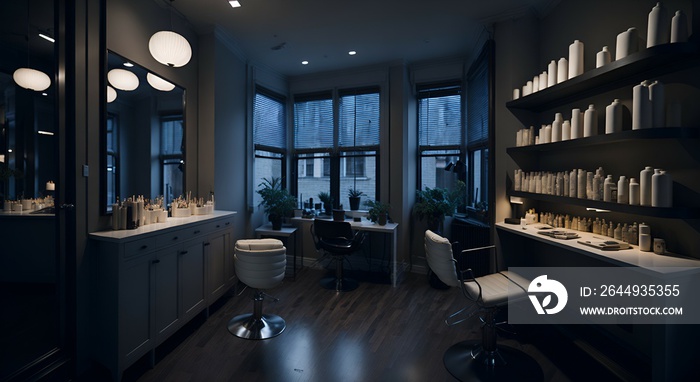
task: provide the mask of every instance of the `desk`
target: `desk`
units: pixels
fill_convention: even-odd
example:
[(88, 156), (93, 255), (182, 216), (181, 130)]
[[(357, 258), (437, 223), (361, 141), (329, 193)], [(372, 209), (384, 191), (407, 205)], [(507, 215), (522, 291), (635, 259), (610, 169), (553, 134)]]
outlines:
[[(397, 233), (396, 235), (398, 224), (396, 223), (388, 223), (382, 226), (363, 219), (361, 222), (356, 222), (349, 219), (344, 220), (350, 223), (353, 229), (361, 231), (376, 232), (391, 235), (391, 258), (390, 263), (391, 273), (390, 275), (392, 286), (396, 286), (398, 281), (397, 252)], [(313, 219), (301, 218), (292, 218), (292, 220), (295, 224), (304, 225), (303, 232), (310, 232), (308, 227), (313, 223)]]
[[(298, 241), (296, 237), (297, 227), (283, 227), (279, 230), (273, 230), (270, 222), (257, 228), (255, 231), (258, 238), (277, 238), (284, 242), (285, 246), (293, 252), (292, 271), (292, 278), (295, 279), (297, 267), (296, 265)], [(302, 266), (303, 268), (303, 261)]]

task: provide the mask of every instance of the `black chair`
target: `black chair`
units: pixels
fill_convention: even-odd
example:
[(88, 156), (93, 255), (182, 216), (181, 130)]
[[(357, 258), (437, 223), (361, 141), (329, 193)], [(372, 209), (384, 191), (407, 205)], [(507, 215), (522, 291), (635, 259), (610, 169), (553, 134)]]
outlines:
[[(448, 286), (460, 288), (464, 296), (474, 304), (449, 316), (445, 321), (447, 325), (452, 326), (464, 321), (478, 313), (482, 324), (482, 341), (464, 341), (453, 345), (445, 352), (443, 359), (446, 369), (459, 380), (524, 381), (541, 381), (544, 377), (539, 364), (531, 357), (517, 349), (503, 345), (497, 346), (496, 333), (497, 324), (495, 317), (497, 310), (507, 304), (509, 298), (513, 299), (526, 298), (526, 291), (529, 285), (529, 281), (516, 273), (508, 271), (499, 271), (496, 261), (496, 272), (475, 278), (470, 269), (458, 272), (455, 266), (457, 262), (453, 256), (452, 243), (428, 229), (425, 233), (425, 249), (427, 262), (435, 274)], [(490, 255), (496, 246), (488, 246), (463, 250), (462, 253), (471, 255), (484, 251)], [(458, 315), (468, 313), (466, 318), (455, 319)]]
[(321, 285), (327, 289), (333, 289), (337, 291), (350, 291), (358, 288), (358, 281), (344, 277), (343, 266), (344, 257), (351, 254), (359, 249), (365, 237), (363, 232), (359, 231), (353, 231), (350, 222), (319, 219), (315, 219), (311, 228), (316, 248), (325, 252), (332, 256), (336, 263), (336, 271), (334, 277), (326, 277), (321, 280)]

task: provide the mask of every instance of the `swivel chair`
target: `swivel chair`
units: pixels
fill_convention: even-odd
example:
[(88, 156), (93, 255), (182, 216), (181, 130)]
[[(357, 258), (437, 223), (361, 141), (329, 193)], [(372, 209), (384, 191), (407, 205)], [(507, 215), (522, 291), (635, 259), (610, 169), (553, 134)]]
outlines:
[(285, 320), (276, 315), (262, 314), (262, 302), (266, 294), (261, 290), (273, 288), (284, 280), (286, 264), (286, 249), (280, 240), (274, 239), (243, 239), (236, 242), (234, 253), (234, 264), (236, 274), (241, 281), (253, 290), (253, 296), (254, 306), (253, 313), (239, 315), (231, 319), (228, 324), (228, 330), (235, 336), (246, 339), (266, 339), (274, 337), (282, 333), (286, 326)]
[[(541, 381), (544, 377), (541, 368), (534, 359), (519, 350), (503, 345), (497, 347), (495, 314), (499, 308), (507, 304), (509, 299), (525, 298), (525, 294), (530, 282), (516, 273), (508, 271), (499, 271), (496, 263), (497, 272), (474, 278), (471, 269), (458, 272), (456, 268), (457, 261), (453, 257), (452, 244), (446, 239), (427, 229), (425, 236), (425, 249), (427, 261), (430, 267), (442, 282), (452, 287), (459, 287), (466, 298), (473, 303), (469, 308), (473, 311), (465, 318), (451, 322), (450, 320), (465, 312), (465, 308), (449, 316), (445, 321), (447, 325), (451, 326), (464, 321), (475, 314), (480, 313), (482, 341), (464, 341), (451, 346), (444, 354), (443, 361), (447, 370), (455, 377), (461, 380), (501, 380), (505, 381), (516, 380), (520, 381), (529, 380)], [(496, 246), (483, 247), (463, 250), (463, 254), (472, 255), (481, 251), (491, 252)]]
[(355, 289), (359, 286), (358, 281), (344, 277), (343, 263), (345, 256), (351, 254), (359, 249), (364, 239), (364, 233), (360, 231), (353, 232), (350, 222), (319, 219), (315, 219), (312, 228), (312, 232), (317, 249), (322, 250), (331, 255), (336, 263), (336, 271), (334, 277), (327, 277), (320, 280), (323, 288), (339, 291), (351, 291)]

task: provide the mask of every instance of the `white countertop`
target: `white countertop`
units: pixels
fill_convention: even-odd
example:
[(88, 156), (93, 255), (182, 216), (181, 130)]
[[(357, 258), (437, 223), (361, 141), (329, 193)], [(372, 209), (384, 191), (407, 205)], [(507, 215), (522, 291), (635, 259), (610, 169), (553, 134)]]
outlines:
[[(678, 255), (659, 255), (652, 252), (646, 252), (639, 250), (638, 246), (632, 246), (628, 249), (613, 251), (606, 251), (593, 248), (577, 242), (580, 240), (598, 240), (608, 238), (604, 236), (590, 233), (560, 228), (555, 228), (558, 230), (571, 232), (575, 232), (581, 237), (578, 239), (572, 239), (566, 240), (553, 238), (537, 233), (538, 229), (533, 225), (529, 225), (524, 228), (519, 225), (515, 225), (502, 223), (496, 223), (496, 227), (500, 229), (579, 253), (591, 257), (603, 260), (615, 265), (622, 266), (635, 266), (647, 269), (659, 273), (674, 273), (678, 271), (677, 267), (690, 268), (696, 268), (700, 267), (700, 260), (682, 257), (675, 257)], [(662, 268), (668, 268), (666, 271)]]
[(38, 210), (24, 210), (20, 212), (12, 211), (5, 211), (2, 209), (0, 209), (0, 217), (10, 216), (15, 217), (54, 217), (55, 215), (56, 214), (44, 213), (32, 213)]
[[(397, 223), (388, 222), (383, 226), (365, 219), (363, 219), (359, 222), (356, 222), (351, 219), (346, 219), (345, 221), (350, 223), (353, 228), (358, 230), (371, 231), (382, 232), (386, 233), (395, 231), (398, 225)], [(310, 218), (295, 218), (290, 219), (295, 222), (313, 223), (314, 219)], [(317, 217), (320, 219), (331, 220), (331, 217)]]
[(201, 222), (212, 219), (235, 215), (238, 212), (230, 211), (215, 210), (212, 214), (202, 215), (197, 215), (179, 218), (168, 217), (167, 222), (150, 224), (142, 226), (136, 229), (128, 230), (114, 230), (102, 231), (90, 233), (90, 237), (99, 240), (116, 241), (133, 238), (145, 234), (157, 232), (160, 233), (167, 230), (176, 229), (191, 223)]

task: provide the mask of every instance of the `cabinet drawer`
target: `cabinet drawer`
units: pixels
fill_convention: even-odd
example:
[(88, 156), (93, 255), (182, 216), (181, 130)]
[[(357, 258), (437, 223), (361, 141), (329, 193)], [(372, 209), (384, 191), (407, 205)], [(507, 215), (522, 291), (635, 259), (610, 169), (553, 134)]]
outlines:
[(187, 230), (177, 230), (166, 233), (157, 236), (156, 240), (156, 244), (158, 248), (160, 248), (171, 245), (178, 244), (183, 241), (187, 240), (188, 236), (187, 235)]
[(155, 238), (146, 238), (144, 239), (137, 240), (130, 242), (124, 244), (124, 257), (126, 258), (148, 253), (152, 251), (156, 248), (156, 242)]
[(207, 224), (207, 231), (210, 232), (216, 231), (218, 230), (227, 229), (232, 227), (232, 221), (227, 219), (228, 220), (218, 220)]

